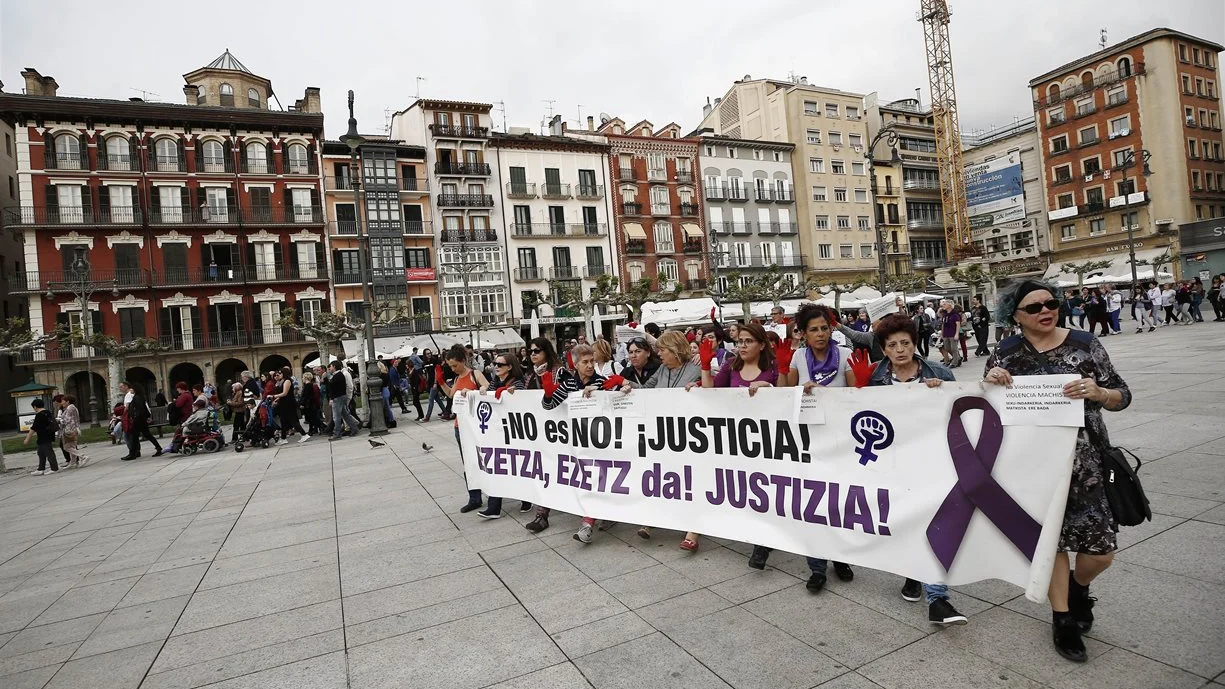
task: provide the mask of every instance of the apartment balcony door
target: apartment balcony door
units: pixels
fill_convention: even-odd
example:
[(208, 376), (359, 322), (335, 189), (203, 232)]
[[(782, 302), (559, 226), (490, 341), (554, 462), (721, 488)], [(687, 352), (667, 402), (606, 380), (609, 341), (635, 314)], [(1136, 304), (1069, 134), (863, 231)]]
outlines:
[(297, 259), (299, 277), (304, 278), (317, 278), (319, 274), (315, 249), (317, 245), (313, 242), (295, 242), (294, 248)]
[(254, 250), (254, 262), (256, 277), (257, 280), (271, 280), (277, 278), (276, 263), (276, 256), (278, 245), (272, 242), (254, 242), (252, 246)]
[(283, 336), (281, 328), (276, 323), (281, 319), (280, 309), (281, 305), (281, 301), (267, 301), (258, 303), (260, 317), (260, 321), (262, 325), (263, 343), (268, 344), (277, 344), (283, 342)]

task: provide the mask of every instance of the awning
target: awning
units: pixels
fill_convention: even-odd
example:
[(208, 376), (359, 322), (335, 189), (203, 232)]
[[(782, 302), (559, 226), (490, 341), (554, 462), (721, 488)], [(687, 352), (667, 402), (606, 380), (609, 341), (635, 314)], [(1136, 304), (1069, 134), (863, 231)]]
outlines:
[(702, 229), (697, 224), (691, 223), (685, 223), (681, 225), (686, 236), (693, 238), (702, 238), (704, 235)]
[(641, 224), (637, 223), (626, 223), (622, 226), (628, 239), (646, 239), (646, 234)]
[[(1075, 273), (1063, 272), (1062, 267), (1069, 263), (1082, 263), (1086, 261), (1111, 261), (1111, 266), (1086, 274), (1083, 285), (1090, 286), (1111, 282), (1130, 282), (1132, 273), (1129, 253), (1124, 251), (1051, 264), (1044, 273), (1044, 279), (1053, 282), (1059, 286), (1073, 286), (1077, 284), (1077, 277)], [(1153, 248), (1135, 251), (1137, 261), (1152, 260), (1168, 252), (1168, 247)], [(1136, 265), (1137, 279), (1154, 279), (1154, 272), (1151, 265)], [(1166, 270), (1162, 270), (1157, 279), (1172, 279), (1172, 275)]]

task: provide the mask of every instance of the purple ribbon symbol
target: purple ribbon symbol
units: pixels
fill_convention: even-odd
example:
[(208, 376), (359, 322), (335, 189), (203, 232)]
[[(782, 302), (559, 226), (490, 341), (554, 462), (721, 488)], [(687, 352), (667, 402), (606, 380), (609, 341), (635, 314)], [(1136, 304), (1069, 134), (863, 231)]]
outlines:
[[(937, 511), (927, 529), (927, 537), (934, 553), (947, 571), (951, 568), (975, 510), (981, 510), (1003, 535), (1031, 562), (1042, 528), (992, 477), (991, 473), (1002, 444), (1003, 429), (999, 415), (987, 401), (978, 397), (961, 397), (954, 402), (947, 430), (949, 449), (958, 480)], [(960, 416), (970, 409), (983, 410), (983, 423), (977, 446), (971, 445)]]

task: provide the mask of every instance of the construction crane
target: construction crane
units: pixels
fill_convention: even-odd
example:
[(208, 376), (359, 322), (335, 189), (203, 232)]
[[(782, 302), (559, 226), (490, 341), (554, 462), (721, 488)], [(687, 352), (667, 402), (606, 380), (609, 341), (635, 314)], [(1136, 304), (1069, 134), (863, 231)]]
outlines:
[(952, 54), (948, 28), (950, 13), (946, 0), (920, 0), (921, 10), (918, 19), (923, 24), (936, 144), (947, 253), (951, 260), (976, 254), (971, 238), (967, 206), (964, 172), (954, 79)]

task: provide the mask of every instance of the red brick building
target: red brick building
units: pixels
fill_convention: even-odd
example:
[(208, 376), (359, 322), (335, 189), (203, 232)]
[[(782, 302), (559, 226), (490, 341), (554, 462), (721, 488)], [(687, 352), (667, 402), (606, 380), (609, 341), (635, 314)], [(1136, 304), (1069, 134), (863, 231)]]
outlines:
[[(3, 212), (4, 229), (22, 234), (25, 272), (9, 285), (28, 300), (31, 328), (39, 333), (62, 323), (127, 340), (154, 337), (170, 349), (162, 354), (129, 357), (119, 374), (154, 391), (169, 391), (176, 382), (237, 380), (241, 371), (301, 365), (317, 347), (296, 332), (276, 325), (284, 307), (295, 307), (308, 319), (329, 307), (329, 284), (317, 152), (324, 131), (318, 89), (310, 88), (288, 111), (270, 111), (271, 82), (252, 74), (227, 52), (207, 67), (187, 73), (186, 104), (60, 97), (54, 79), (27, 68), (25, 95), (0, 93), (0, 117), (14, 126), (18, 163), (19, 205)], [(106, 359), (94, 353), (92, 373), (86, 371), (86, 349), (67, 343), (25, 356), (37, 380), (77, 394), (84, 414), (91, 380), (100, 407), (107, 408), (119, 381), (109, 379)], [(93, 291), (82, 310), (79, 286)]]
[(704, 295), (709, 279), (703, 212), (697, 180), (700, 139), (681, 137), (679, 125), (672, 123), (657, 130), (646, 120), (628, 127), (617, 117), (602, 123), (597, 132), (606, 136), (609, 146), (610, 179), (616, 182), (616, 198), (613, 206), (619, 276), (623, 286), (645, 277), (652, 277), (654, 290), (669, 291), (678, 281), (688, 296)]

